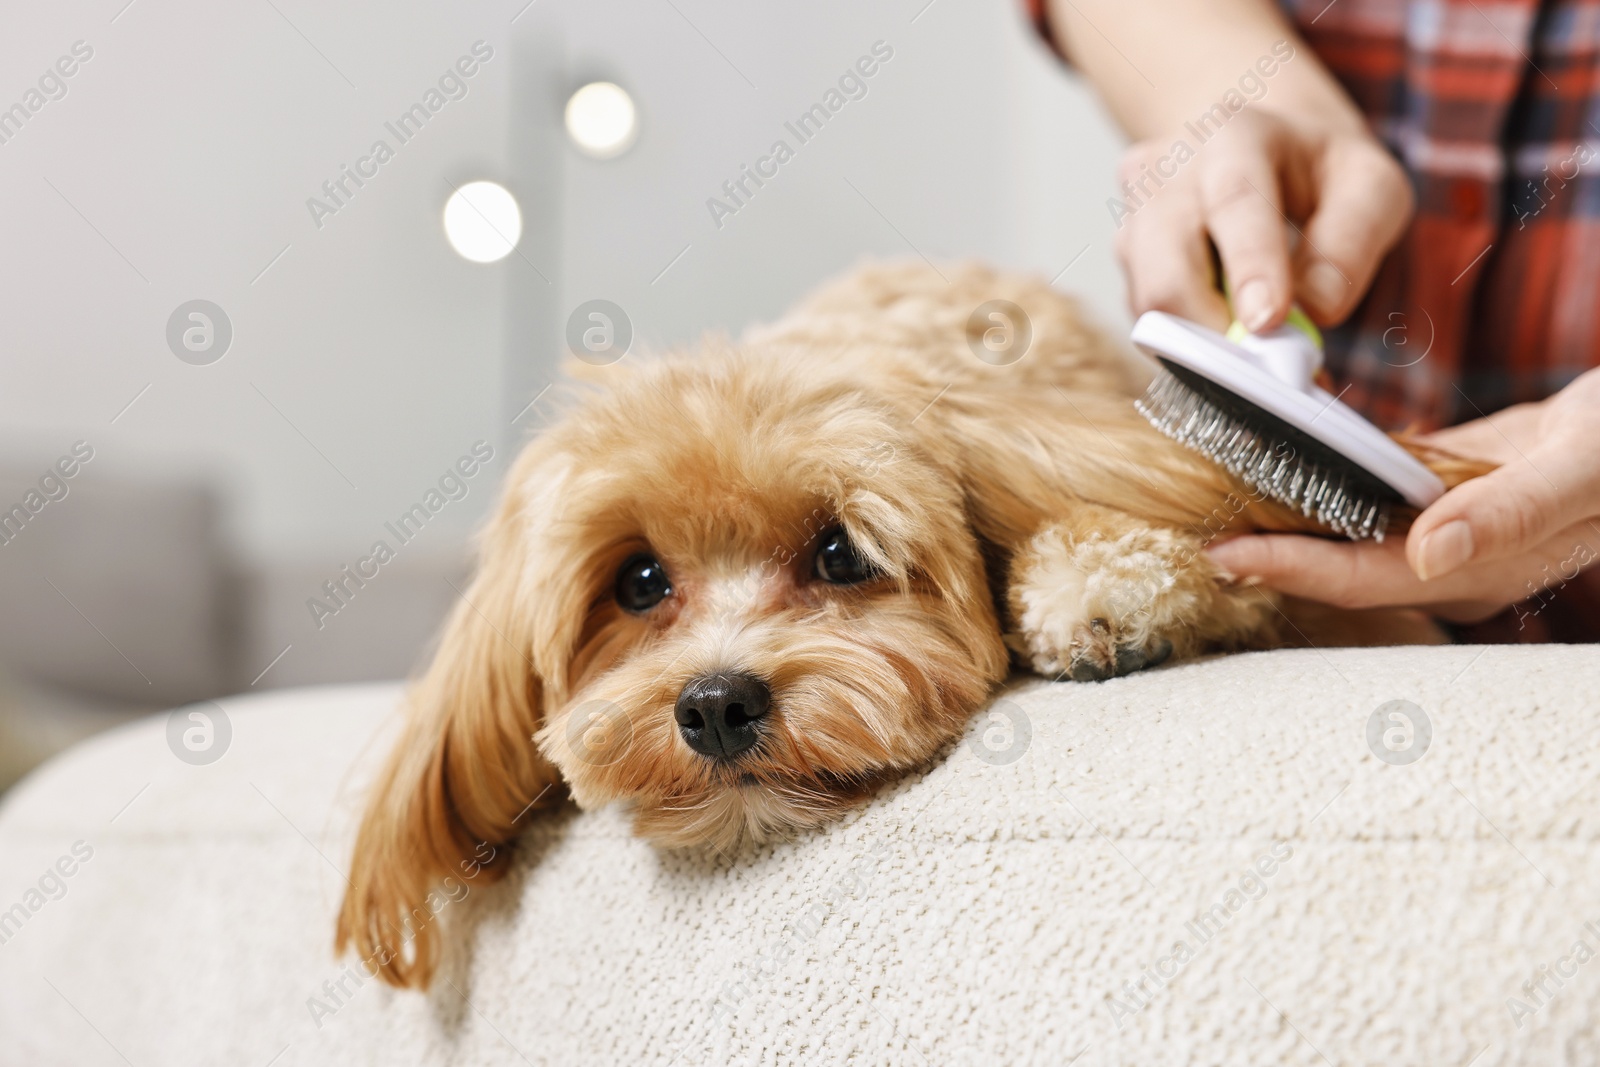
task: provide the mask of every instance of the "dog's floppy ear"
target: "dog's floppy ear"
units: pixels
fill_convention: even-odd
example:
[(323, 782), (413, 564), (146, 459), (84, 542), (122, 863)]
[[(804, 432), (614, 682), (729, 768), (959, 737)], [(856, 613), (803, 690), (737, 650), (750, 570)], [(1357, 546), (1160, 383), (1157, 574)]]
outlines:
[(1066, 515), (1083, 502), (1100, 503), (1158, 524), (1180, 526), (1202, 519), (1234, 490), (1234, 483), (1223, 469), (1164, 437), (1144, 420), (1126, 395), (1086, 393), (1071, 395), (1043, 386), (1032, 393), (962, 396), (960, 405), (935, 406), (915, 425), (923, 444), (956, 472), (964, 491), (970, 520), (981, 539), (997, 545), (1018, 545), (1039, 532), (1042, 524)]
[(430, 668), (408, 693), (407, 722), (370, 796), (355, 844), (348, 888), (337, 923), (336, 950), (354, 946), (368, 971), (397, 986), (426, 987), (438, 962), (441, 944), (439, 911), (457, 894), (440, 888), (478, 885), (500, 876), (508, 865), (506, 844), (526, 822), (518, 819), (539, 799), (552, 800), (560, 777), (531, 741), (540, 721), (543, 686), (533, 664), (524, 501), (516, 486), (527, 464), (519, 463), (485, 541), (477, 575), (453, 610)]

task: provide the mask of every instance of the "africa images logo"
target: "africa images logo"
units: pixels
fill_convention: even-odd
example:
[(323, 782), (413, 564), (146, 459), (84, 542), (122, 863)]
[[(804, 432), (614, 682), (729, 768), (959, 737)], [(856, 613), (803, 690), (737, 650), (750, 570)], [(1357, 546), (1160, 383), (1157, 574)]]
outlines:
[(230, 746), (232, 738), (232, 727), (230, 718), (221, 706), (213, 701), (207, 707), (193, 706), (176, 709), (168, 715), (165, 734), (169, 750), (181, 761), (192, 766), (206, 766), (222, 758)]
[(209, 365), (221, 359), (229, 349), (233, 336), (231, 320), (220, 306), (210, 300), (194, 299), (179, 305), (169, 316), (165, 334), (169, 349), (183, 362), (197, 366)]

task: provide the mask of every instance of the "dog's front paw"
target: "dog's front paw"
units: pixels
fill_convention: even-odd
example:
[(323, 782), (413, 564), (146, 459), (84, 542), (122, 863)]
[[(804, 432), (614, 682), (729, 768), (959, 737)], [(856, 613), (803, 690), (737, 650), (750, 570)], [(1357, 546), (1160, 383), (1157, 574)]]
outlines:
[[(1173, 649), (1172, 641), (1165, 637), (1153, 637), (1138, 644), (1119, 632), (1119, 627), (1106, 617), (1095, 617), (1085, 626), (1077, 627), (1063, 658), (1059, 650), (1050, 649), (1045, 658), (1049, 668), (1076, 681), (1100, 681), (1158, 665), (1169, 658)], [(1041, 669), (1035, 656), (1035, 670)]]
[(1009, 601), (1017, 629), (1006, 640), (1037, 674), (1094, 682), (1159, 665), (1178, 651), (1189, 653), (1196, 643), (1196, 633), (1205, 628), (1205, 604), (1214, 587), (1210, 578), (1184, 569), (1177, 534), (1140, 527), (1117, 536), (1076, 534), (1063, 525), (1050, 528), (1033, 539), (1013, 562)]

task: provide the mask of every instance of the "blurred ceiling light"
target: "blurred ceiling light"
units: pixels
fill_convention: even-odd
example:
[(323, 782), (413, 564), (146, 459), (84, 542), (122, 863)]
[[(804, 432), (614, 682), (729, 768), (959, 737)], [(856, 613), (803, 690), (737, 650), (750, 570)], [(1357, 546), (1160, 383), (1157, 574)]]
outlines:
[(445, 205), (443, 221), (447, 238), (456, 252), (469, 261), (481, 263), (497, 262), (514, 251), (522, 232), (522, 218), (517, 202), (506, 188), (492, 181), (476, 181), (460, 186), (451, 196)]
[(618, 85), (608, 82), (593, 82), (583, 86), (573, 93), (565, 108), (565, 126), (575, 145), (585, 154), (597, 159), (608, 159), (620, 155), (632, 145), (638, 133), (636, 107), (628, 93)]

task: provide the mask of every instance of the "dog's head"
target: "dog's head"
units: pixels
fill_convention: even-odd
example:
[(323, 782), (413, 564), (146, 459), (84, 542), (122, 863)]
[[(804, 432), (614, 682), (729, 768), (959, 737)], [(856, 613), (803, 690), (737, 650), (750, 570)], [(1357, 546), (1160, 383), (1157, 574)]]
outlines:
[(769, 353), (712, 348), (689, 358), (603, 371), (608, 380), (536, 439), (516, 463), (485, 542), (478, 574), (457, 605), (429, 673), (413, 688), (411, 720), (366, 814), (340, 925), (340, 945), (353, 941), (392, 982), (427, 981), (437, 949), (431, 909), (417, 907), (443, 876), (475, 877), (483, 857), (524, 827), (527, 809), (563, 782), (582, 806), (628, 801), (640, 832), (666, 843), (730, 843), (816, 823), (864, 796), (885, 774), (923, 762), (956, 735), (1007, 667), (980, 545), (971, 528), (960, 478), (919, 439), (914, 415), (927, 398), (874, 395), (858, 379)]

